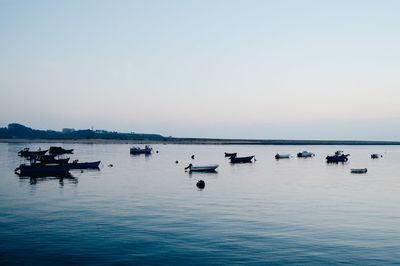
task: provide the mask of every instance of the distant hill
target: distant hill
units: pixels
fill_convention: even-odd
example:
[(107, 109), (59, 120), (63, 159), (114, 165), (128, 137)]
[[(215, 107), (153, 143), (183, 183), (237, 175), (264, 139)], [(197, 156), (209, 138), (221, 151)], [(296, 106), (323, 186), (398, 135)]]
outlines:
[(163, 140), (166, 138), (161, 135), (157, 134), (127, 133), (111, 132), (103, 130), (96, 130), (86, 129), (82, 130), (66, 129), (62, 131), (46, 130), (37, 130), (17, 123), (13, 123), (4, 128), (0, 128), (0, 139), (106, 139), (129, 140)]

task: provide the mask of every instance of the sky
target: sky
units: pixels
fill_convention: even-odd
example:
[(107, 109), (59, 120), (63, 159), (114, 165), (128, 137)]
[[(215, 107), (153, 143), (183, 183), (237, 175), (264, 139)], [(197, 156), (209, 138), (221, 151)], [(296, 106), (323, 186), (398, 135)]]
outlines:
[(0, 0), (0, 127), (15, 122), (39, 129), (90, 128), (127, 132), (159, 133), (166, 136), (268, 139), (323, 139), (400, 140), (400, 1), (369, 1), (365, 0), (305, 1), (300, 0), (252, 1), (185, 0), (177, 1), (100, 1), (73, 0), (63, 1), (26, 1)]

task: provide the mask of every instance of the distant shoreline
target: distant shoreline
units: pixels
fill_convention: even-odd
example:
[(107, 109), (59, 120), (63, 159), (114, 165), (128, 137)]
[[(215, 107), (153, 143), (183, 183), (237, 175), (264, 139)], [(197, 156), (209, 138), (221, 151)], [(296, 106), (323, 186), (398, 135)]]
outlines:
[(179, 144), (186, 145), (190, 144), (195, 145), (400, 145), (400, 141), (369, 141), (347, 140), (256, 140), (234, 139), (212, 139), (190, 138), (166, 138), (162, 140), (148, 140), (144, 139), (140, 140), (107, 139), (33, 139), (14, 138), (12, 139), (0, 139), (0, 143), (54, 143), (77, 144)]

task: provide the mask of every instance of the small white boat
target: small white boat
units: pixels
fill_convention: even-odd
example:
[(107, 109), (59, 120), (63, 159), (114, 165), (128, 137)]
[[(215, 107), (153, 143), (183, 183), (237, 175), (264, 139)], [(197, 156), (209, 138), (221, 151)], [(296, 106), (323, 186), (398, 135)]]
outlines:
[(315, 155), (316, 154), (306, 151), (302, 151), (304, 152), (299, 152), (297, 155), (297, 157), (302, 158), (314, 157)]
[(187, 170), (187, 169), (191, 172), (215, 172), (219, 165), (218, 164), (212, 165), (199, 165), (195, 166), (191, 164), (190, 164), (184, 169)]
[(290, 158), (290, 154), (276, 154), (275, 157), (275, 159), (286, 159)]
[(360, 174), (367, 173), (367, 168), (363, 168), (359, 169), (351, 169), (351, 173)]
[(371, 154), (371, 158), (373, 159), (377, 159), (383, 157), (382, 155), (375, 153), (376, 154)]

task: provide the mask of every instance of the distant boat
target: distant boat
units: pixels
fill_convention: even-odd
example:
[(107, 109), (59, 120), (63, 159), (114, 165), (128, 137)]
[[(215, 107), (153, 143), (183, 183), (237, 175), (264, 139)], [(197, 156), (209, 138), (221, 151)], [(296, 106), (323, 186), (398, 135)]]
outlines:
[(343, 154), (343, 151), (337, 151), (336, 150), (335, 155), (329, 156), (329, 155), (326, 157), (327, 163), (332, 163), (343, 162), (347, 162), (348, 160), (348, 156), (350, 156), (350, 154)]
[(61, 147), (57, 147), (53, 146), (49, 148), (49, 154), (55, 155), (72, 154), (73, 154), (73, 149), (64, 149)]
[(233, 163), (251, 163), (253, 158), (256, 156), (239, 157), (235, 156), (236, 157), (230, 157), (230, 162)]
[(130, 154), (151, 154), (152, 152), (152, 148), (148, 145), (146, 145), (145, 148), (135, 147), (131, 147), (130, 150)]
[(185, 170), (189, 169), (190, 172), (215, 172), (219, 165), (215, 164), (216, 165), (201, 165), (195, 166), (191, 164), (189, 164), (185, 169)]
[(363, 168), (361, 169), (351, 169), (351, 173), (362, 174), (363, 173), (367, 173), (367, 168)]
[(297, 155), (297, 157), (301, 158), (305, 158), (314, 157), (315, 155), (316, 154), (306, 151), (302, 151), (304, 152), (299, 152)]
[(290, 158), (290, 154), (276, 154), (275, 157), (275, 159), (289, 159)]
[(225, 157), (236, 157), (237, 155), (237, 153), (229, 153), (225, 152)]
[(40, 149), (36, 151), (30, 151), (29, 148), (26, 148), (18, 152), (18, 155), (22, 157), (30, 157), (32, 155), (43, 155), (49, 150), (40, 150)]
[(378, 154), (371, 154), (371, 158), (373, 159), (377, 159), (383, 157), (382, 155)]

